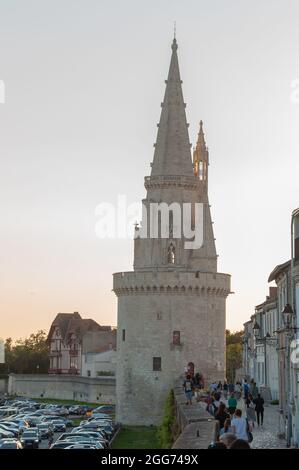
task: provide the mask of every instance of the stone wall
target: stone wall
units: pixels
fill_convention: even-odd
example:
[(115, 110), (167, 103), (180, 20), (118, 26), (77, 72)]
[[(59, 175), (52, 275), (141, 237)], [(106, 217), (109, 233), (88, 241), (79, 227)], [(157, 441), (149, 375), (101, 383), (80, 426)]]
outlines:
[(49, 398), (93, 402), (115, 404), (115, 390), (116, 386), (114, 377), (105, 377), (93, 378), (78, 376), (47, 375), (27, 374), (10, 374), (9, 379), (8, 390), (9, 394), (15, 394), (19, 396), (37, 398)]
[(186, 405), (186, 398), (182, 386), (178, 385), (174, 390), (174, 396), (175, 402), (177, 423), (180, 431), (180, 435), (174, 443), (172, 449), (207, 449), (210, 443), (216, 440), (217, 432), (217, 423), (213, 417), (205, 410), (205, 406), (203, 403), (193, 401), (192, 405)]

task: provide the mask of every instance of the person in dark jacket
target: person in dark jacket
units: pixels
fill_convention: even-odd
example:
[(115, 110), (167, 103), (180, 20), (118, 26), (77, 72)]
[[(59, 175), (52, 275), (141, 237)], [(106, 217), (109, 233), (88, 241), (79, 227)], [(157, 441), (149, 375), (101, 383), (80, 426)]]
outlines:
[(262, 426), (263, 425), (264, 411), (264, 400), (259, 393), (257, 397), (254, 401), (256, 414), (257, 416), (257, 421), (259, 427), (260, 425), (260, 421)]
[(215, 414), (215, 421), (216, 419), (219, 423), (219, 432), (224, 426), (224, 424), (227, 419), (231, 417), (230, 416), (227, 412), (226, 410), (226, 406), (224, 403), (220, 403), (219, 407)]

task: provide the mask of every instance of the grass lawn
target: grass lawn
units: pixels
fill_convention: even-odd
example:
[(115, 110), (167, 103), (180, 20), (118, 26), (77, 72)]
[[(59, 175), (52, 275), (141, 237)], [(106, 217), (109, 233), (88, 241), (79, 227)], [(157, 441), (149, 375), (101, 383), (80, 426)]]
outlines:
[(128, 426), (124, 426), (116, 438), (112, 446), (112, 449), (159, 449), (160, 447), (157, 434), (157, 427)]
[(34, 401), (41, 403), (57, 404), (66, 405), (85, 405), (93, 407), (97, 407), (103, 405), (102, 403), (94, 403), (81, 401), (69, 400), (64, 400), (49, 398), (33, 398)]

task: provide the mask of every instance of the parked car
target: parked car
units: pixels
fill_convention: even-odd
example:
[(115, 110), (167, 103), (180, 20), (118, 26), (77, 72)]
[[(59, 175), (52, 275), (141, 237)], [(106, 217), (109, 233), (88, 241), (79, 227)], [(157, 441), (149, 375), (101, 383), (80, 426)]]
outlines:
[(10, 423), (3, 422), (0, 422), (0, 433), (2, 430), (4, 431), (12, 433), (14, 437), (19, 437), (20, 432), (18, 428), (19, 427), (13, 427), (8, 425), (6, 425)]
[(20, 441), (16, 439), (2, 439), (4, 440), (0, 440), (0, 449), (11, 449), (18, 450), (23, 449), (23, 447)]
[[(66, 450), (75, 449), (92, 449), (97, 450), (97, 447), (88, 443), (81, 443), (77, 444), (73, 444), (66, 447), (65, 448)], [(102, 448), (101, 446), (100, 448)]]
[(40, 423), (36, 425), (40, 433), (40, 438), (43, 439), (49, 439), (49, 437), (53, 436), (54, 432), (53, 427), (51, 424), (52, 423)]
[(38, 433), (32, 429), (31, 429), (23, 432), (21, 439), (20, 438), (21, 443), (25, 449), (28, 448), (38, 449), (39, 447), (39, 442), (40, 438)]
[(101, 405), (94, 409), (93, 410), (93, 414), (96, 413), (114, 414), (115, 412), (115, 406), (113, 405)]
[(52, 420), (51, 424), (52, 424), (54, 433), (55, 432), (63, 432), (63, 434), (66, 430), (66, 426), (64, 422), (60, 420)]
[(0, 439), (13, 438), (15, 437), (13, 432), (5, 430), (6, 429), (0, 428)]

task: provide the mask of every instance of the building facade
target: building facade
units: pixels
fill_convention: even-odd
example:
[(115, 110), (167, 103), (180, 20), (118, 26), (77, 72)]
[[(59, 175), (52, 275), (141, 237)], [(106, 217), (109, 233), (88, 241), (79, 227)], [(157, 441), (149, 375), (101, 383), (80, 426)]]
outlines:
[(270, 295), (264, 303), (256, 307), (255, 314), (244, 325), (243, 358), (244, 367), (248, 376), (254, 378), (260, 387), (269, 387), (273, 399), (278, 399), (280, 404), (281, 424), (279, 432), (286, 436), (288, 445), (299, 447), (299, 352), (298, 348), (299, 342), (299, 208), (292, 213), (291, 234), (291, 259), (275, 267), (268, 278), (268, 282), (275, 282), (276, 287), (270, 288)]
[[(158, 129), (151, 174), (145, 178), (146, 197), (143, 201), (143, 215), (141, 226), (136, 226), (134, 245), (134, 271), (114, 274), (113, 289), (118, 298), (117, 379), (117, 420), (125, 424), (156, 424), (160, 422), (166, 396), (187, 367), (203, 374), (207, 383), (211, 380), (223, 380), (225, 376), (225, 332), (226, 298), (230, 292), (230, 275), (217, 273), (217, 258), (208, 195), (208, 174), (209, 156), (201, 123), (192, 163), (189, 138), (177, 54), (177, 42), (174, 38), (170, 66)], [(177, 208), (182, 215), (185, 205), (191, 206), (190, 225), (195, 228), (197, 206), (201, 208), (202, 240), (200, 247), (192, 248), (186, 244), (195, 239), (181, 232), (184, 221), (177, 217)]]
[(94, 352), (115, 349), (116, 345), (116, 332), (112, 330), (110, 326), (101, 326), (92, 319), (83, 319), (77, 311), (73, 313), (59, 313), (55, 318), (49, 330), (47, 341), (49, 345), (49, 357), (50, 361), (49, 374), (58, 374), (81, 375), (82, 369), (82, 352)]

